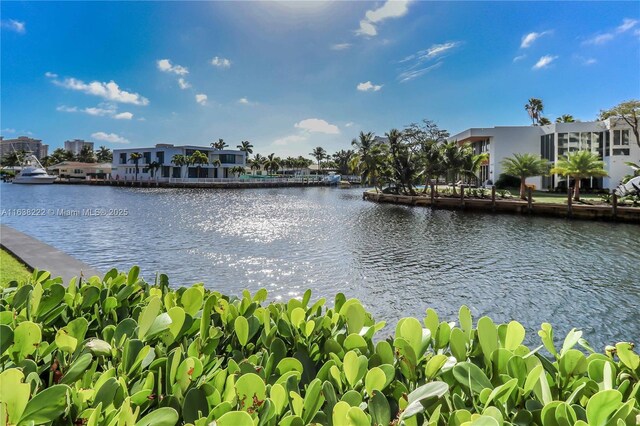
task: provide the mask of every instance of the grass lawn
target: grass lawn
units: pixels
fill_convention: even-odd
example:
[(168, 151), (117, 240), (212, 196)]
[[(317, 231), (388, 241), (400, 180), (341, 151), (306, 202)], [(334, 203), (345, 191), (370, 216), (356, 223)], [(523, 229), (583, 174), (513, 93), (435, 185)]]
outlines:
[(19, 281), (17, 282), (26, 281), (31, 276), (31, 272), (25, 265), (4, 249), (0, 249), (0, 287), (5, 287), (10, 282), (14, 280)]

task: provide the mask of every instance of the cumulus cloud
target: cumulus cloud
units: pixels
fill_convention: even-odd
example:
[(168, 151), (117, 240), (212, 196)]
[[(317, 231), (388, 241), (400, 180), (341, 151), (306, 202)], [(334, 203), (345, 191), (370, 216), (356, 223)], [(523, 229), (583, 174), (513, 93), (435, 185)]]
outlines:
[(326, 121), (322, 119), (314, 118), (310, 118), (301, 121), (295, 124), (294, 127), (313, 133), (337, 134), (341, 133), (339, 129), (336, 125), (331, 124)]
[(368, 10), (365, 14), (365, 18), (360, 21), (360, 25), (358, 31), (357, 29), (355, 34), (372, 37), (377, 35), (377, 30), (376, 25), (387, 19), (401, 17), (407, 14), (410, 0), (387, 0), (382, 6), (376, 9)]
[(621, 34), (625, 33), (633, 29), (637, 25), (639, 21), (635, 19), (624, 18), (621, 24), (614, 29), (606, 32), (595, 35), (589, 38), (583, 42), (583, 44), (600, 45), (604, 44), (612, 40), (617, 36)]
[(190, 88), (191, 86), (191, 84), (187, 82), (184, 78), (179, 78), (178, 80), (178, 84), (180, 88), (184, 90)]
[(50, 78), (57, 78), (58, 76), (57, 74), (50, 72), (45, 72), (45, 77)]
[(196, 94), (195, 97), (196, 102), (201, 105), (205, 105), (207, 104), (208, 96), (205, 94)]
[(360, 91), (378, 91), (384, 86), (382, 85), (376, 85), (374, 84), (370, 81), (365, 81), (367, 82), (359, 83), (357, 86), (357, 90)]
[(130, 92), (120, 89), (119, 85), (112, 80), (108, 83), (95, 81), (88, 83), (82, 81), (74, 78), (66, 78), (62, 81), (55, 79), (54, 74), (49, 73), (53, 83), (58, 86), (71, 90), (79, 91), (89, 95), (98, 96), (110, 101), (145, 106), (149, 104), (149, 100), (137, 93)]
[(540, 58), (532, 68), (535, 70), (542, 69), (548, 67), (554, 60), (558, 58), (558, 56), (546, 55)]
[(162, 59), (157, 61), (157, 67), (160, 71), (169, 73), (173, 73), (179, 75), (187, 75), (189, 72), (187, 68), (180, 65), (173, 65), (169, 59)]
[(252, 106), (257, 105), (257, 102), (251, 101), (246, 97), (242, 97), (236, 102), (239, 104), (248, 106)]
[(16, 20), (11, 19), (7, 20), (1, 20), (0, 23), (0, 27), (15, 32), (19, 34), (23, 34), (26, 33), (26, 27), (25, 22), (18, 21)]
[(306, 141), (307, 137), (304, 135), (296, 134), (291, 135), (287, 136), (274, 140), (273, 144), (281, 146), (288, 145), (292, 143), (296, 143)]
[(97, 140), (106, 142), (110, 143), (121, 144), (127, 144), (131, 142), (125, 138), (118, 135), (114, 133), (108, 133), (100, 131), (100, 132), (91, 133), (91, 137)]
[(130, 120), (133, 118), (133, 114), (129, 112), (123, 112), (121, 113), (116, 114), (112, 117), (115, 119), (126, 120)]
[(225, 69), (230, 68), (231, 64), (230, 60), (226, 58), (216, 56), (211, 60), (211, 64), (216, 67)]
[(521, 42), (520, 47), (524, 49), (529, 47), (539, 38), (543, 36), (551, 33), (551, 31), (545, 31), (540, 33), (536, 32), (531, 32), (523, 36)]
[(336, 43), (338, 44), (333, 44), (331, 47), (332, 50), (344, 50), (349, 48), (353, 45), (350, 43)]

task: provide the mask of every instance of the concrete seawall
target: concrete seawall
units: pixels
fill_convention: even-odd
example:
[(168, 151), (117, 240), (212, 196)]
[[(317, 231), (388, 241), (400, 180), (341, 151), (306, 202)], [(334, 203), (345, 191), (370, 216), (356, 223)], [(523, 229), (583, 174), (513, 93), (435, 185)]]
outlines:
[(174, 182), (147, 180), (132, 181), (118, 180), (73, 180), (69, 181), (59, 180), (54, 182), (55, 184), (74, 185), (120, 186), (121, 187), (137, 187), (152, 188), (156, 187), (165, 188), (198, 188), (221, 189), (238, 189), (261, 188), (305, 187), (313, 187), (330, 186), (328, 182), (315, 181), (307, 182), (275, 181), (256, 181), (212, 182)]
[(613, 221), (640, 224), (640, 208), (619, 206), (615, 207), (603, 205), (587, 205), (573, 204), (570, 208), (566, 205), (538, 202), (529, 203), (521, 200), (500, 200), (454, 197), (436, 197), (432, 199), (427, 196), (412, 196), (378, 193), (366, 190), (363, 194), (363, 199), (375, 202), (399, 204), (437, 208), (499, 213), (525, 214), (563, 218)]
[(5, 225), (0, 225), (0, 245), (32, 269), (45, 270), (50, 272), (52, 277), (62, 277), (63, 283), (67, 283), (74, 277), (82, 275), (86, 278), (97, 275), (102, 277), (102, 273), (88, 265), (51, 246), (23, 233)]

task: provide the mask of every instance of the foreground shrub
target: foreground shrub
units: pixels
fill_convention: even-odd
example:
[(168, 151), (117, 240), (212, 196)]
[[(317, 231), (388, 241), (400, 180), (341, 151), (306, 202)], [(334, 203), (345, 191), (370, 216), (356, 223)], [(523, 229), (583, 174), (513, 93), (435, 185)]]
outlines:
[[(63, 287), (59, 281), (48, 279), (49, 273), (35, 272), (31, 283), (3, 289), (0, 304), (0, 423), (5, 424), (169, 425), (182, 424), (231, 426), (328, 424), (333, 425), (573, 425), (634, 425), (640, 412), (640, 359), (630, 343), (619, 343), (602, 354), (595, 353), (575, 329), (568, 333), (561, 348), (555, 347), (552, 326), (543, 324), (539, 333), (542, 345), (532, 350), (523, 345), (526, 330), (517, 322), (497, 325), (488, 317), (479, 318), (475, 327), (468, 307), (461, 307), (457, 324), (440, 320), (430, 308), (422, 322), (412, 317), (399, 320), (392, 337), (380, 341), (373, 338), (386, 324), (374, 320), (358, 301), (338, 293), (330, 309), (323, 298), (312, 303), (309, 290), (301, 300), (266, 304), (267, 292), (263, 289), (252, 295), (245, 291), (239, 299), (205, 289), (201, 284), (172, 290), (165, 275), (158, 275), (154, 286), (140, 280), (136, 266), (126, 274), (112, 270), (101, 280), (95, 277)], [(540, 353), (543, 348), (551, 354), (549, 359)]]

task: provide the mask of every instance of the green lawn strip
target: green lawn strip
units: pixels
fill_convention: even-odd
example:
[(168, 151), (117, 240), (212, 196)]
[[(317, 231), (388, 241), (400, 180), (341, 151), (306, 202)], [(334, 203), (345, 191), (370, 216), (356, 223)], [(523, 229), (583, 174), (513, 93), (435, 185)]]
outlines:
[(24, 264), (3, 248), (0, 251), (0, 287), (6, 287), (8, 283), (15, 280), (21, 283), (26, 282), (31, 275), (30, 269)]

